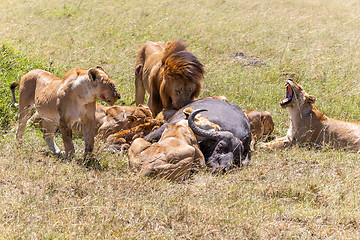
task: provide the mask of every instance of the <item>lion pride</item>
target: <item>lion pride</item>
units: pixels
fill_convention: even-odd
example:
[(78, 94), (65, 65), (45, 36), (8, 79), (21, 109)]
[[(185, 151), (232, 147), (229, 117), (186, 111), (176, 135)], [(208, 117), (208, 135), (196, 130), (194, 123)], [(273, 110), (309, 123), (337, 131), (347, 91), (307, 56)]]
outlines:
[(187, 49), (187, 45), (181, 40), (170, 41), (165, 44), (161, 42), (148, 42), (141, 47), (137, 56), (135, 68), (135, 82), (136, 94), (135, 99), (136, 105), (143, 104), (146, 90), (149, 93), (148, 104), (154, 116), (161, 112), (163, 108), (168, 109), (179, 109), (189, 103), (200, 94), (201, 86), (201, 81), (203, 80), (204, 70), (203, 66), (195, 56)]
[(335, 148), (344, 148), (349, 150), (358, 151), (360, 150), (360, 122), (350, 122), (332, 119), (326, 116), (315, 108), (313, 105), (316, 99), (315, 97), (305, 92), (302, 86), (298, 84), (291, 79), (288, 79), (285, 84), (286, 88), (286, 98), (279, 103), (283, 108), (287, 108), (290, 115), (290, 126), (286, 136), (274, 140), (269, 143), (263, 144), (263, 147), (272, 148), (282, 147), (298, 143), (307, 143), (323, 145), (323, 144), (327, 144)]

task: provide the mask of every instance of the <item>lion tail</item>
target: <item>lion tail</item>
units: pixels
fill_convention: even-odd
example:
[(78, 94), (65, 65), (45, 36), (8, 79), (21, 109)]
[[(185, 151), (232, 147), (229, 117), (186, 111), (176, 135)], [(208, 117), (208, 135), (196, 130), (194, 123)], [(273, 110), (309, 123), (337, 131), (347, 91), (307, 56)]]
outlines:
[(17, 107), (20, 105), (16, 102), (15, 93), (15, 88), (20, 85), (19, 84), (18, 82), (13, 82), (10, 86), (11, 93), (14, 106)]
[(15, 107), (18, 107), (18, 103), (16, 101), (15, 92), (15, 88), (20, 84), (17, 82), (13, 82), (10, 87), (11, 90), (13, 103)]

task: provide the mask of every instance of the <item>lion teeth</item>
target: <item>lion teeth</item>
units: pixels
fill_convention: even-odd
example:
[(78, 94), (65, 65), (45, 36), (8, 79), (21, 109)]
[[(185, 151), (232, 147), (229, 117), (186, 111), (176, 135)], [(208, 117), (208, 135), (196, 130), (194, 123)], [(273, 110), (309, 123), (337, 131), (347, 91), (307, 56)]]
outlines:
[(286, 98), (280, 102), (283, 104), (286, 103), (290, 100), (287, 98)]

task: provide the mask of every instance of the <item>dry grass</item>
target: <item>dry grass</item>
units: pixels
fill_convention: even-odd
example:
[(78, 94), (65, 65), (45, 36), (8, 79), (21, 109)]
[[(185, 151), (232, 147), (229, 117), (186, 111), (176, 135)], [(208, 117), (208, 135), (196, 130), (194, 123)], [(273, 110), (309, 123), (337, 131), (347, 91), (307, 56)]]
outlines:
[[(103, 151), (99, 144), (97, 155), (102, 167), (86, 167), (76, 161), (65, 163), (60, 159), (49, 154), (39, 132), (31, 127), (25, 136), (27, 141), (21, 148), (15, 145), (13, 132), (4, 133), (0, 146), (0, 225), (1, 239), (30, 239), (76, 238), (85, 239), (268, 239), (309, 238), (360, 239), (359, 154), (324, 149), (292, 148), (275, 152), (263, 151), (255, 152), (251, 166), (224, 175), (213, 176), (205, 169), (183, 183), (175, 184), (160, 180), (138, 179), (127, 166), (127, 159)], [(288, 126), (288, 114), (280, 108), (278, 102), (285, 96), (284, 81), (291, 74), (311, 93), (317, 97), (316, 107), (331, 117), (345, 120), (360, 121), (360, 83), (358, 79), (360, 52), (360, 37), (358, 33), (360, 5), (357, 1), (294, 1), (180, 1), (106, 1), (41, 1), (0, 1), (0, 43), (8, 43), (27, 56), (44, 59), (44, 66), (54, 65), (63, 72), (75, 67), (90, 67), (101, 64), (116, 81), (125, 103), (130, 104), (134, 98), (133, 69), (137, 51), (144, 42), (182, 38), (188, 42), (191, 50), (200, 58), (207, 71), (202, 96), (225, 95), (232, 102), (244, 108), (267, 109), (273, 113), (276, 126), (275, 136), (283, 136)], [(77, 149), (83, 149), (82, 139), (76, 139)], [(239, 58), (235, 53), (243, 53), (249, 57)]]
[(1, 144), (2, 153), (0, 157), (1, 201), (1, 219), (0, 230), (5, 238), (115, 238), (142, 238), (199, 239), (222, 238), (226, 239), (245, 238), (255, 239), (282, 238), (325, 238), (329, 237), (350, 239), (359, 237), (359, 181), (360, 169), (357, 154), (326, 150), (309, 150), (297, 148), (272, 153), (266, 152), (256, 152), (251, 166), (240, 170), (235, 170), (227, 175), (213, 176), (206, 169), (179, 185), (160, 180), (146, 179), (138, 179), (128, 168), (126, 159), (99, 151), (99, 159), (106, 168), (99, 170), (84, 167), (76, 162), (67, 163), (48, 155), (44, 144), (39, 143), (39, 137), (28, 135), (28, 143), (17, 151), (11, 136), (7, 136)]

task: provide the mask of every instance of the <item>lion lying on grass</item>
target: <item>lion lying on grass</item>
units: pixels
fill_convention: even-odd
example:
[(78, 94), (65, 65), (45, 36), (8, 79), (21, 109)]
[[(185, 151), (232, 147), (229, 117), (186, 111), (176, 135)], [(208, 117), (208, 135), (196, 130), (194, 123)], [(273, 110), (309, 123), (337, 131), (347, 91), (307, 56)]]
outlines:
[(21, 141), (24, 133), (27, 121), (31, 116), (32, 108), (35, 107), (37, 111), (37, 117), (42, 119), (43, 137), (49, 148), (54, 153), (59, 153), (60, 151), (54, 141), (54, 132), (59, 127), (62, 134), (65, 150), (65, 158), (71, 156), (75, 152), (72, 140), (72, 124), (80, 118), (82, 125), (82, 129), (85, 142), (85, 156), (93, 150), (96, 124), (95, 118), (96, 100), (101, 100), (112, 106), (120, 97), (120, 95), (108, 74), (100, 67), (95, 67), (88, 70), (84, 69), (73, 69), (66, 73), (62, 79), (58, 78), (50, 73), (39, 69), (30, 71), (21, 78), (19, 92), (19, 110), (18, 115), (19, 122), (16, 137), (17, 141)]
[(105, 111), (105, 116), (98, 130), (98, 137), (104, 139), (108, 138), (111, 135), (119, 131), (131, 129), (141, 124), (148, 122), (152, 119), (152, 115), (149, 109), (145, 107), (139, 106), (138, 107), (134, 106), (114, 106), (110, 107), (107, 107)]
[(349, 150), (360, 151), (360, 122), (349, 122), (332, 119), (327, 117), (312, 105), (316, 101), (315, 97), (308, 94), (302, 89), (304, 88), (289, 78), (286, 82), (286, 98), (280, 102), (281, 107), (288, 109), (290, 116), (290, 126), (287, 133), (287, 136), (273, 140), (269, 143), (264, 144), (261, 146), (273, 149), (273, 148), (282, 147), (298, 143), (327, 144), (335, 148), (344, 148)]
[[(130, 166), (138, 172), (141, 177), (157, 177), (177, 181), (182, 180), (191, 174), (191, 171), (205, 165), (205, 160), (197, 142), (195, 135), (188, 125), (188, 121), (185, 119), (173, 124), (168, 125), (162, 134), (160, 140), (153, 144), (147, 141), (142, 138), (138, 138), (134, 140), (129, 149), (129, 160)], [(194, 122), (204, 128), (218, 130), (219, 126), (211, 122), (205, 117), (197, 117)], [(192, 111), (192, 109), (184, 109), (184, 113), (188, 116)]]
[(133, 140), (140, 137), (144, 137), (152, 131), (156, 129), (163, 124), (163, 121), (156, 119), (145, 119), (145, 122), (140, 122), (132, 115), (130, 115), (129, 118), (133, 118), (132, 122), (133, 121), (139, 124), (132, 126), (134, 127), (122, 130), (108, 136), (105, 142), (109, 145), (116, 145), (131, 144)]
[(163, 109), (179, 109), (189, 103), (200, 94), (201, 86), (201, 82), (203, 78), (204, 72), (203, 66), (193, 54), (189, 52), (185, 43), (180, 40), (174, 40), (165, 44), (161, 42), (148, 42), (141, 47), (137, 56), (135, 68), (135, 79), (136, 95), (135, 99), (136, 105), (143, 104), (144, 102), (145, 91), (149, 92), (148, 104), (152, 112), (154, 117)]

